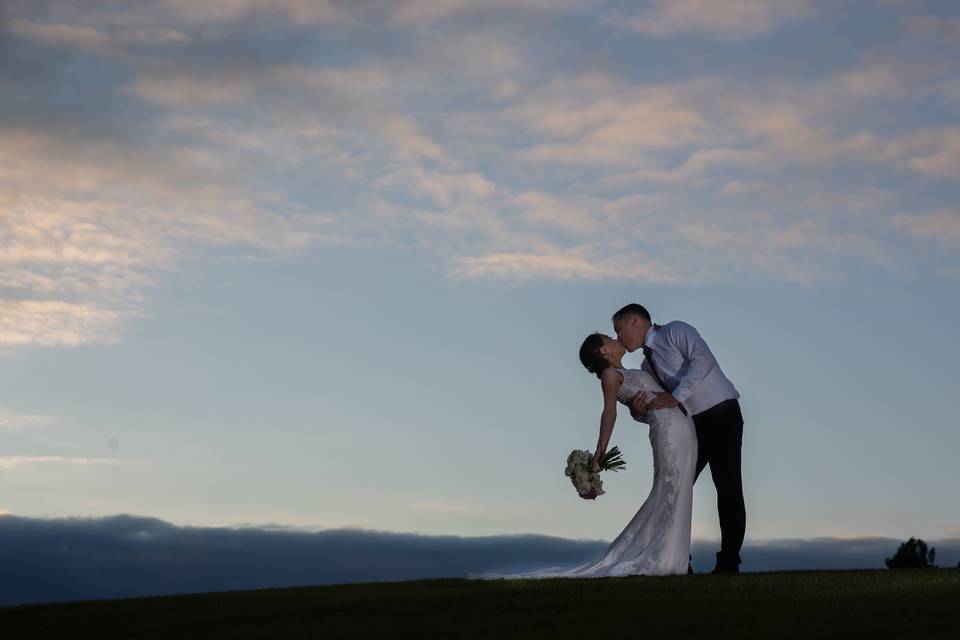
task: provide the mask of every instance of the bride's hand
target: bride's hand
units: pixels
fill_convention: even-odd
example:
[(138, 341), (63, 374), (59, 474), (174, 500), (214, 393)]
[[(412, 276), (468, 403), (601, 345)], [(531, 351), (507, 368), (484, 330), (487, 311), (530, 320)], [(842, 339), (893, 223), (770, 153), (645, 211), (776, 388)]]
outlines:
[(599, 464), (599, 460), (602, 456), (602, 453), (598, 451), (594, 455), (591, 461), (591, 467), (594, 472), (599, 472), (601, 469)]

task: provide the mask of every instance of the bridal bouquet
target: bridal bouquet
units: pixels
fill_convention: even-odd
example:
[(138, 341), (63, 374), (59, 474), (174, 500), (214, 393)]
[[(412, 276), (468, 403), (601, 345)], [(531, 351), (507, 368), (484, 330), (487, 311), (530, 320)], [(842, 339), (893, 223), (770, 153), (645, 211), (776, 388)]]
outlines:
[[(598, 472), (593, 471), (591, 462), (593, 456), (591, 452), (583, 450), (573, 450), (568, 456), (565, 474), (570, 479), (581, 498), (588, 499), (593, 499), (605, 493), (602, 489), (602, 482)], [(618, 447), (615, 446), (599, 459), (600, 470), (618, 471), (625, 468), (625, 462)]]

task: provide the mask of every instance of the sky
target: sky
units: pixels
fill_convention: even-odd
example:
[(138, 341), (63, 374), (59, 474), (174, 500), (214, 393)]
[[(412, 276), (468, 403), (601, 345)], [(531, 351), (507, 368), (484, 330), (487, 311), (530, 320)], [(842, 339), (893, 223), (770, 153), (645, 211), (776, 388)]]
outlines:
[[(960, 538), (956, 459), (960, 301), (960, 10), (954, 2), (767, 0), (604, 2), (597, 0), (409, 0), (354, 2), (289, 0), (5, 1), (0, 7), (0, 513), (14, 519), (97, 518), (127, 514), (187, 527), (347, 528), (438, 536), (535, 535), (612, 541), (646, 498), (653, 475), (646, 428), (621, 411), (611, 442), (622, 448), (628, 470), (605, 479), (605, 496), (581, 502), (562, 473), (569, 450), (595, 446), (602, 403), (598, 381), (583, 370), (575, 354), (587, 333), (611, 330), (610, 315), (626, 303), (642, 302), (659, 322), (681, 318), (697, 327), (740, 392), (745, 421), (743, 456), (748, 540)], [(695, 488), (693, 536), (700, 542), (719, 538), (714, 492), (706, 473)]]

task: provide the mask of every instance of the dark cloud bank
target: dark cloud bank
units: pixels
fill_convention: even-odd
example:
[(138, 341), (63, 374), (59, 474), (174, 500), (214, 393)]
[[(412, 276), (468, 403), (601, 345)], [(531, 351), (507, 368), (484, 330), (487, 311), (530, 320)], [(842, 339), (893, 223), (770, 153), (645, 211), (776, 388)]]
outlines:
[[(464, 577), (468, 572), (525, 570), (549, 566), (570, 566), (591, 560), (608, 544), (597, 540), (572, 540), (532, 534), (479, 537), (436, 536), (353, 529), (340, 529), (311, 532), (292, 529), (181, 527), (153, 518), (126, 515), (78, 519), (35, 519), (7, 515), (0, 518), (0, 605), (354, 582), (387, 581), (440, 577)], [(791, 540), (747, 543), (744, 553), (744, 570), (883, 568), (883, 559), (893, 554), (900, 540), (873, 538), (848, 540), (825, 539)], [(960, 539), (931, 542), (937, 548), (939, 566), (955, 566), (960, 558)], [(701, 571), (711, 570), (715, 543), (696, 543), (694, 549), (694, 567)]]

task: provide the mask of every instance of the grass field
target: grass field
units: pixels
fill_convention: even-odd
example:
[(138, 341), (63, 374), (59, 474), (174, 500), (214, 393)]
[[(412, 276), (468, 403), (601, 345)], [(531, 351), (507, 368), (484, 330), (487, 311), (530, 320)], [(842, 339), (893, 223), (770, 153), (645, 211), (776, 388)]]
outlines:
[(738, 576), (643, 577), (522, 581), (472, 581), (449, 579), (225, 592), (176, 596), (47, 604), (0, 608), (0, 633), (6, 639), (84, 637), (137, 639), (146, 638), (383, 638), (488, 637), (528, 638), (593, 637), (681, 638), (697, 636), (707, 638), (960, 638), (960, 569), (938, 570), (791, 572), (742, 574)]

